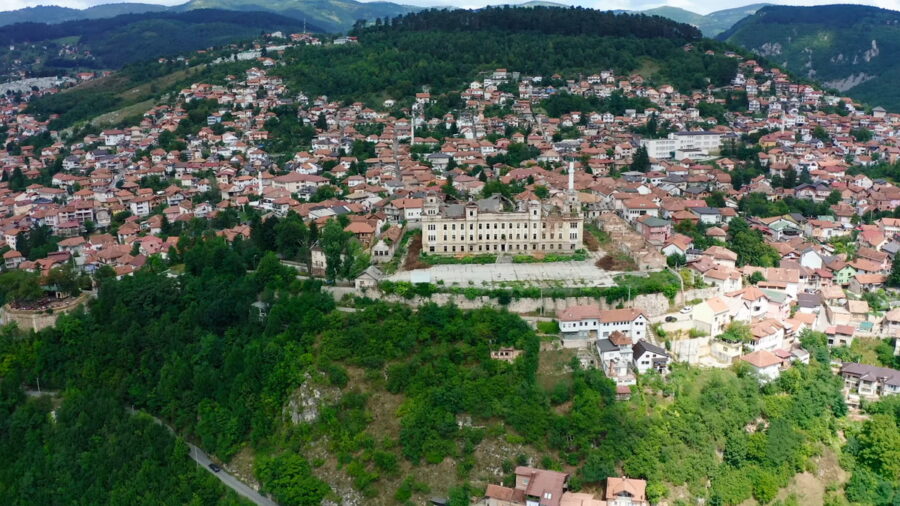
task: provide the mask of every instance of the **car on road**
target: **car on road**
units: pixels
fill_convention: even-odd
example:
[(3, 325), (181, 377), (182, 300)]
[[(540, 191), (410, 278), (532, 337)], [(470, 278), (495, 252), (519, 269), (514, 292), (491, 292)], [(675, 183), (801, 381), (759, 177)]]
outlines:
[(673, 322), (677, 321), (677, 317), (675, 316), (666, 316), (665, 318), (665, 322)]
[(207, 465), (211, 471), (215, 473), (217, 473), (221, 471), (221, 467), (214, 463), (211, 463)]
[(692, 306), (684, 306), (680, 311), (680, 313), (685, 314), (689, 313), (693, 310)]

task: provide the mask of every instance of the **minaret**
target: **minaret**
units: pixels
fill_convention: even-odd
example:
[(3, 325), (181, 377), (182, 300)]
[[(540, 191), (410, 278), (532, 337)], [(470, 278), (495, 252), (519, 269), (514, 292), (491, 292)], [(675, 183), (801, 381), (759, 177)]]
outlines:
[(566, 199), (566, 212), (572, 214), (576, 214), (579, 212), (580, 208), (579, 200), (575, 190), (574, 179), (575, 172), (574, 161), (570, 159), (568, 170), (568, 189)]
[(263, 195), (263, 184), (262, 173), (262, 169), (260, 168), (258, 172), (258, 186), (259, 196), (262, 197)]

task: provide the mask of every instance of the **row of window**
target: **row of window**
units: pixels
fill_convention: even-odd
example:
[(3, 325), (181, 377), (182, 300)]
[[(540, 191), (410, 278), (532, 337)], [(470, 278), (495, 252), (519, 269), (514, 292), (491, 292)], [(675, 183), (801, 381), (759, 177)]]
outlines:
[[(571, 323), (566, 323), (565, 326), (586, 326), (601, 325), (595, 320), (580, 320), (582, 321)], [(625, 325), (630, 323), (636, 326), (641, 326), (645, 323), (641, 321), (630, 322), (628, 321), (620, 321), (618, 322), (603, 322), (602, 325), (607, 327), (611, 325)]]
[[(514, 239), (511, 233), (507, 238), (507, 234), (493, 234), (493, 240), (529, 240), (528, 234), (515, 234)], [(459, 235), (458, 240), (456, 235), (447, 236), (443, 234), (442, 239), (444, 242), (448, 241), (448, 236), (450, 241), (465, 241), (465, 235)], [(562, 233), (558, 234), (552, 233), (548, 235), (550, 240), (563, 239), (564, 235)], [(491, 235), (478, 234), (478, 241), (491, 240)], [(570, 240), (578, 240), (578, 232), (572, 232), (568, 235)], [(437, 235), (428, 235), (428, 242), (435, 242), (437, 239)], [(541, 240), (548, 240), (547, 234), (541, 233)], [(469, 235), (469, 241), (475, 241), (475, 235)], [(532, 234), (531, 240), (537, 240), (537, 234)]]
[[(495, 230), (499, 229), (503, 230), (508, 229), (514, 229), (529, 228), (528, 223), (498, 223), (493, 223), (493, 227), (488, 223), (478, 223), (477, 230), (489, 229), (493, 228)], [(456, 224), (450, 224), (449, 229), (446, 223), (442, 225), (442, 230), (457, 230)], [(437, 224), (428, 224), (425, 230), (432, 231), (437, 230)], [(578, 229), (578, 222), (573, 221), (569, 223), (569, 229)], [(553, 222), (550, 228), (559, 228), (563, 226), (563, 223)], [(532, 221), (531, 228), (538, 228), (538, 223)], [(547, 228), (547, 222), (540, 222), (541, 228)], [(475, 230), (475, 224), (469, 224), (469, 230)], [(465, 230), (465, 225), (460, 223), (459, 230)]]
[[(550, 244), (548, 249), (547, 244), (541, 244), (539, 249), (536, 244), (532, 244), (530, 248), (528, 243), (524, 244), (518, 244), (500, 245), (496, 244), (490, 245), (469, 245), (467, 250), (465, 246), (449, 246), (443, 246), (441, 250), (445, 253), (454, 253), (496, 251), (527, 251), (548, 250), (564, 250), (566, 245), (560, 244)], [(433, 253), (439, 250), (434, 246), (429, 246), (429, 252)], [(569, 250), (575, 250), (575, 244), (568, 245)]]

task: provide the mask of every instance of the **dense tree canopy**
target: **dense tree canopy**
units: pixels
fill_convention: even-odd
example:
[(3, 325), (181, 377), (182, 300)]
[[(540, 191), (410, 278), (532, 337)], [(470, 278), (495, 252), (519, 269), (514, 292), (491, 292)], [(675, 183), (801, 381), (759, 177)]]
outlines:
[[(574, 362), (570, 379), (547, 388), (538, 380), (539, 338), (517, 315), (488, 308), (466, 312), (452, 306), (426, 305), (417, 309), (359, 299), (356, 312), (336, 312), (333, 300), (315, 284), (300, 281), (271, 254), (260, 254), (256, 244), (295, 249), (290, 237), (305, 235), (289, 219), (262, 227), (251, 241), (228, 246), (219, 238), (182, 239), (184, 275), (177, 279), (146, 269), (119, 281), (106, 278), (89, 312), (61, 316), (57, 326), (26, 337), (11, 331), (0, 336), (0, 385), (14, 399), (16, 384), (40, 382), (46, 388), (99, 392), (109, 405), (132, 405), (158, 415), (222, 459), (230, 459), (244, 445), (269, 449), (258, 457), (255, 470), (265, 489), (285, 504), (313, 504), (334, 492), (310, 473), (313, 464), (294, 451), (322, 441), (364, 497), (382, 493), (379, 482), (397, 479), (402, 470), (455, 459), (458, 479), (465, 481), (475, 463), (475, 448), (498, 431), (459, 425), (463, 416), (485, 423), (502, 421), (506, 437), (526, 443), (577, 469), (574, 483), (596, 483), (622, 469), (629, 475), (649, 479), (655, 494), (665, 495), (665, 484), (687, 484), (701, 492), (711, 479), (710, 497), (729, 505), (753, 496), (765, 501), (804, 465), (811, 444), (834, 433), (834, 418), (843, 414), (839, 380), (823, 365), (797, 365), (761, 392), (755, 376), (744, 371), (706, 371), (677, 367), (669, 382), (647, 377), (648, 390), (631, 403), (616, 402), (614, 384), (597, 369), (584, 370)], [(877, 476), (892, 475), (890, 424), (880, 420), (860, 434), (859, 457)], [(313, 421), (295, 426), (284, 411), (297, 388), (310, 383), (333, 389)], [(402, 398), (401, 407), (385, 416), (397, 418), (397, 432), (376, 438), (372, 430), (372, 395), (379, 391)], [(490, 351), (503, 345), (520, 349), (525, 353), (512, 364), (490, 359)], [(251, 305), (261, 300), (268, 307), (263, 322)], [(403, 480), (397, 493), (404, 497), (416, 483)], [(21, 400), (12, 400), (11, 409), (22, 409)]]
[[(695, 28), (658, 18), (622, 15), (582, 9), (521, 9), (490, 8), (477, 11), (427, 11), (398, 18), (389, 23), (357, 30), (360, 44), (331, 47), (297, 47), (285, 52), (286, 65), (275, 70), (289, 83), (312, 94), (324, 94), (337, 99), (362, 100), (379, 105), (384, 98), (407, 99), (427, 85), (434, 96), (461, 88), (481, 71), (504, 68), (530, 75), (550, 76), (555, 73), (595, 72), (607, 68), (626, 73), (639, 69), (644, 58), (657, 62), (659, 70), (649, 77), (685, 90), (727, 84), (736, 72), (736, 61), (718, 54), (706, 55), (705, 48), (723, 51), (725, 47), (711, 41), (697, 40), (699, 33)], [(696, 47), (695, 51), (684, 51), (683, 45), (692, 40)]]
[(61, 405), (55, 409), (49, 398), (25, 401), (9, 397), (15, 394), (4, 386), (0, 395), (0, 451), (4, 456), (0, 465), (0, 496), (7, 505), (59, 504), (138, 504), (142, 503), (238, 505), (243, 503), (207, 472), (188, 459), (189, 448), (183, 441), (174, 439), (165, 429), (146, 416), (130, 416), (119, 400), (102, 390), (75, 391), (67, 392)]

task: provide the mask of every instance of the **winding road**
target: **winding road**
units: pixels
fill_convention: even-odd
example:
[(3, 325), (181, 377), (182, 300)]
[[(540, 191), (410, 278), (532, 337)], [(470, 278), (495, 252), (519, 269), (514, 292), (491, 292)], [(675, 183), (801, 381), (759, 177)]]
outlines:
[[(208, 466), (212, 462), (207, 453), (192, 443), (185, 441), (190, 450), (190, 458), (196, 462), (202, 468), (217, 478), (225, 485), (233, 490), (241, 496), (249, 500), (258, 506), (278, 506), (278, 504), (270, 499), (262, 495), (223, 469), (217, 472), (213, 472)], [(175, 430), (160, 419), (148, 413), (128, 407), (127, 412), (132, 415), (142, 415), (150, 417), (154, 422), (164, 427), (171, 433), (177, 436)], [(24, 393), (30, 397), (39, 397), (44, 395), (53, 396), (59, 395), (57, 391), (42, 391), (27, 389)]]
[(277, 503), (263, 496), (253, 489), (222, 469), (218, 472), (214, 472), (208, 467), (211, 461), (207, 454), (197, 446), (187, 442), (190, 449), (190, 457), (202, 467), (220, 480), (224, 484), (240, 495), (248, 499), (258, 506), (277, 506)]

